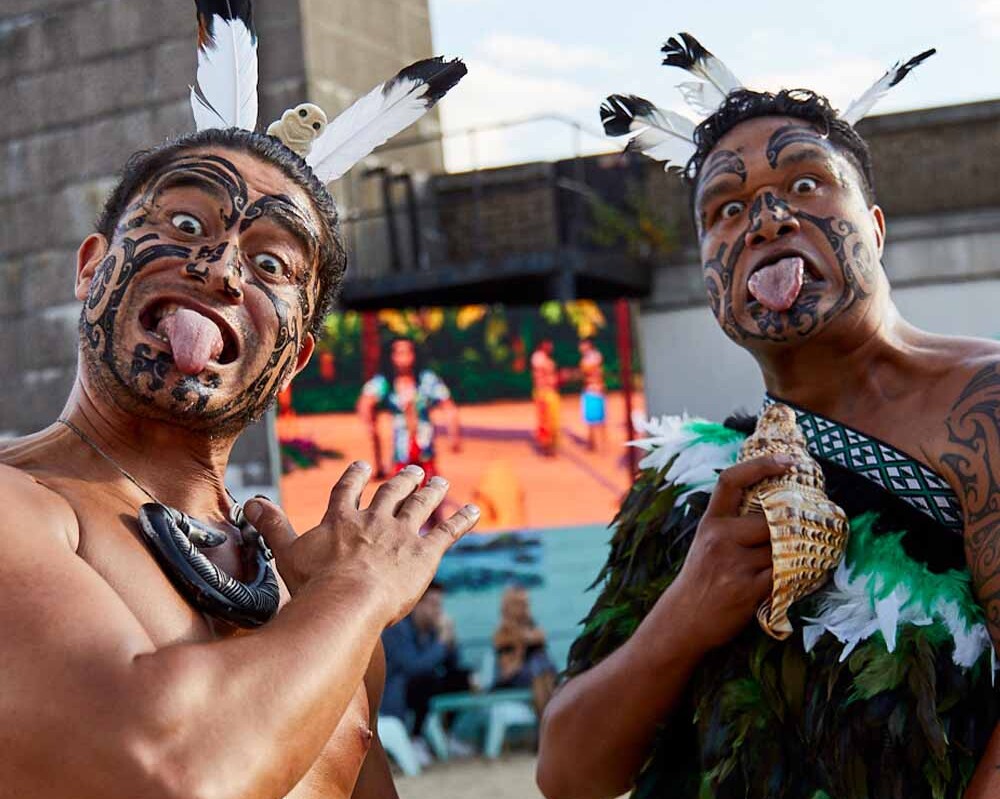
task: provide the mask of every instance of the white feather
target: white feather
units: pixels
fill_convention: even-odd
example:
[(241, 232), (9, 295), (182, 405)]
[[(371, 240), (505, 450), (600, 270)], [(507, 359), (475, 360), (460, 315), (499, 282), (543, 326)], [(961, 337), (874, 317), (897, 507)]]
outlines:
[(693, 139), (696, 125), (693, 121), (676, 112), (654, 107), (648, 113), (635, 115), (630, 127), (630, 147), (637, 149), (655, 160), (667, 162), (667, 166), (683, 166), (694, 153), (696, 149)]
[(664, 416), (658, 419), (637, 419), (635, 425), (638, 432), (645, 433), (646, 437), (628, 443), (649, 453), (639, 463), (639, 468), (660, 470), (670, 465), (664, 477), (668, 484), (686, 487), (676, 500), (680, 505), (692, 494), (699, 491), (712, 491), (718, 480), (718, 472), (736, 463), (742, 441), (736, 440), (726, 444), (700, 441), (699, 435), (691, 426), (706, 420), (685, 416)]
[(702, 77), (718, 90), (723, 98), (733, 91), (742, 88), (742, 83), (726, 65), (711, 53), (695, 62), (691, 72)]
[(256, 126), (258, 111), (257, 85), (258, 81), (258, 64), (255, 40), (242, 20), (238, 19), (227, 20), (215, 14), (212, 21), (213, 39), (198, 50), (197, 89), (191, 89), (191, 104), (198, 130), (215, 127), (233, 127), (253, 130)]
[(397, 81), (377, 86), (333, 120), (322, 135), (314, 143), (307, 161), (321, 182), (327, 183), (340, 177), (377, 147), (422, 117), (431, 106), (425, 97), (428, 84), (424, 81), (404, 78)]
[(913, 69), (936, 52), (933, 48), (918, 55), (904, 63), (897, 62), (887, 72), (859, 97), (851, 103), (845, 111), (839, 115), (842, 120), (853, 126), (870, 112), (869, 111), (887, 94), (890, 89), (898, 83)]
[(689, 81), (676, 85), (686, 103), (699, 114), (706, 117), (714, 113), (726, 97), (712, 84), (700, 81)]
[(892, 81), (895, 75), (895, 70), (891, 69), (886, 73), (858, 98), (854, 100), (840, 116), (842, 120), (853, 126), (865, 116), (873, 108), (875, 104), (887, 94), (892, 85)]

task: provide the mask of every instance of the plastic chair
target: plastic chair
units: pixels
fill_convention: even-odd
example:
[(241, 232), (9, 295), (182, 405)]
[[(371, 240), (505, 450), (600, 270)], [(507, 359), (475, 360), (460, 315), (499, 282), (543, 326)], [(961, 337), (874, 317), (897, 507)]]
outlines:
[(406, 728), (401, 720), (393, 716), (380, 716), (378, 721), (379, 737), (383, 747), (398, 765), (406, 776), (415, 776), (421, 773), (420, 763)]

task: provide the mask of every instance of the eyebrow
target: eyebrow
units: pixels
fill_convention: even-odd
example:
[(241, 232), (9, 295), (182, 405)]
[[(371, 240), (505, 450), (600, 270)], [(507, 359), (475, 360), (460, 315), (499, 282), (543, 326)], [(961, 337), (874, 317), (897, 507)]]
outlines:
[(256, 201), (247, 211), (251, 210), (256, 206), (260, 207), (260, 214), (252, 218), (244, 218), (240, 224), (241, 232), (246, 230), (256, 219), (266, 218), (273, 221), (296, 239), (306, 252), (311, 260), (316, 256), (320, 245), (320, 237), (317, 231), (301, 213), (295, 203), (285, 195), (268, 195)]
[(783, 149), (795, 143), (812, 144), (825, 141), (827, 138), (811, 127), (797, 124), (790, 124), (777, 129), (770, 137), (767, 145), (766, 154), (768, 162), (772, 168), (777, 168), (778, 157)]
[(825, 150), (814, 146), (807, 145), (802, 148), (779, 160), (773, 167), (778, 169), (808, 161), (827, 161), (831, 155)]
[(180, 188), (194, 188), (212, 196), (222, 202), (231, 204), (231, 197), (223, 188), (216, 183), (194, 173), (181, 171), (162, 178), (155, 187), (153, 194), (154, 198), (171, 189)]
[(718, 197), (735, 191), (739, 186), (745, 183), (745, 179), (741, 180), (740, 184), (736, 185), (729, 175), (737, 173), (727, 173), (726, 176), (717, 178), (710, 187), (699, 193), (696, 198), (695, 205), (696, 210), (700, 212), (708, 205)]

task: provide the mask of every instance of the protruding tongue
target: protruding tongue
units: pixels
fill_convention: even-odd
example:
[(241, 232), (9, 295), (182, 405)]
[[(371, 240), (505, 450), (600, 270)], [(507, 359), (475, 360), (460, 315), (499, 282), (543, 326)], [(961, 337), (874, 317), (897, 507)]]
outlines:
[(216, 358), (221, 354), (223, 347), (222, 335), (217, 324), (196, 311), (181, 307), (174, 314), (164, 317), (157, 326), (157, 332), (167, 337), (170, 343), (174, 361), (180, 371), (188, 375), (196, 375), (203, 370), (210, 359)]
[(792, 307), (802, 289), (804, 272), (804, 260), (800, 257), (786, 257), (753, 273), (748, 283), (749, 292), (763, 305), (773, 311), (785, 311)]

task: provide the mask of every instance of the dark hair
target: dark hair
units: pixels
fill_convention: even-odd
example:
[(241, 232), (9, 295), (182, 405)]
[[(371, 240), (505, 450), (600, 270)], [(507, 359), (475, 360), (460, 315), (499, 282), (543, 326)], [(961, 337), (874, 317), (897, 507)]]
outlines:
[(696, 187), (702, 166), (709, 154), (723, 136), (738, 125), (748, 120), (770, 116), (792, 117), (806, 121), (827, 137), (829, 141), (839, 149), (856, 168), (861, 178), (863, 194), (869, 206), (875, 202), (874, 178), (869, 147), (851, 125), (841, 120), (826, 98), (810, 90), (800, 89), (784, 90), (774, 93), (740, 89), (729, 94), (717, 111), (701, 122), (694, 132), (696, 151), (685, 167), (684, 173), (693, 190)]
[(442, 593), (446, 593), (445, 583), (441, 582), (435, 578), (430, 583), (425, 591), (425, 594), (434, 591)]
[(390, 381), (395, 377), (395, 367), (392, 361), (392, 351), (395, 345), (400, 342), (407, 342), (412, 346), (414, 353), (414, 361), (412, 369), (413, 375), (418, 379), (424, 367), (422, 362), (421, 351), (416, 341), (406, 336), (399, 335), (393, 336), (381, 353), (380, 366), (380, 373)]
[(308, 195), (318, 216), (321, 227), (321, 239), (318, 257), (319, 283), (317, 303), (308, 325), (308, 331), (318, 335), (324, 318), (330, 310), (340, 289), (346, 267), (346, 254), (339, 228), (339, 218), (334, 200), (324, 185), (318, 180), (304, 160), (273, 136), (235, 128), (209, 129), (180, 136), (150, 149), (137, 152), (127, 160), (117, 184), (111, 192), (96, 222), (96, 230), (110, 242), (121, 217), (129, 203), (153, 175), (187, 150), (216, 146), (249, 154), (273, 165)]

